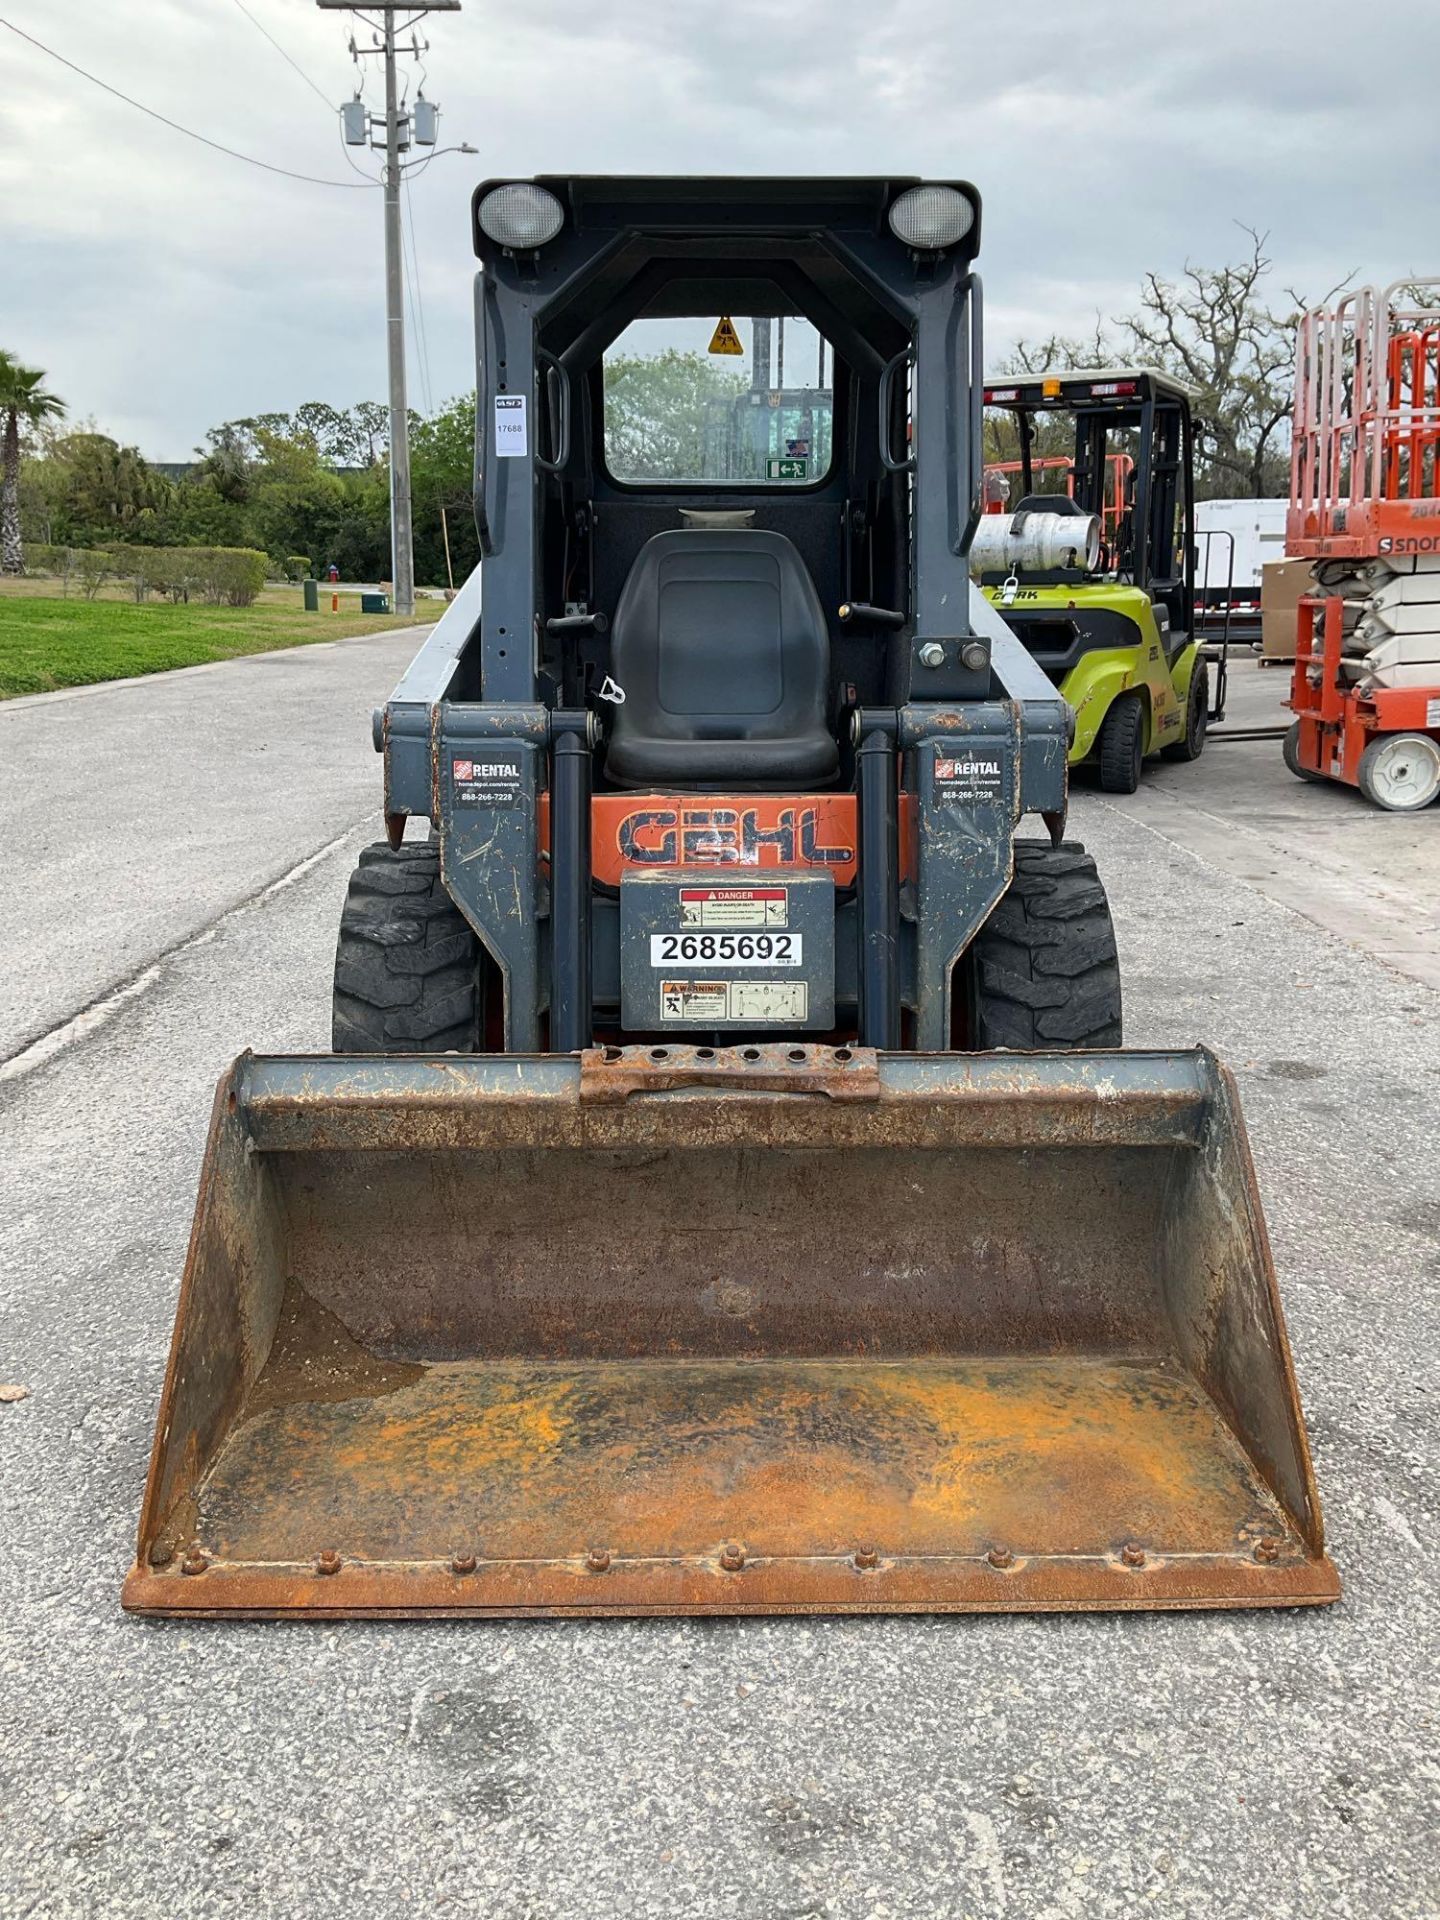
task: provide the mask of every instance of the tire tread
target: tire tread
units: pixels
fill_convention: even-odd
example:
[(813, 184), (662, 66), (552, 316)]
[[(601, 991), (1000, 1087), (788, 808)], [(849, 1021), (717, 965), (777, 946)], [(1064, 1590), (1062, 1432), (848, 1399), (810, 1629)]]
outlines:
[(363, 850), (349, 884), (338, 936), (332, 1004), (332, 1047), (339, 1053), (476, 1052), (478, 1044), (480, 1008), (480, 950), (475, 935), (451, 899), (440, 876), (438, 843), (416, 842), (393, 849), (384, 841)]
[(969, 950), (972, 1045), (980, 1049), (1034, 1050), (1119, 1047), (1122, 1042), (1121, 989), (1118, 956), (1109, 905), (1092, 858), (1078, 843), (1016, 842), (1013, 882)]

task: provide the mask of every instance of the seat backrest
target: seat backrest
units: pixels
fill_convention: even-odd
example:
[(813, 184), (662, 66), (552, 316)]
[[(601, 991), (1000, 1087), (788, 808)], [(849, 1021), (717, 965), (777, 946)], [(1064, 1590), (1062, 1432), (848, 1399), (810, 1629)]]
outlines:
[[(771, 743), (763, 758), (781, 775), (793, 756), (797, 775), (815, 764), (817, 749), (834, 743), (826, 723), (829, 688), (829, 640), (825, 618), (811, 578), (792, 542), (778, 533), (753, 529), (682, 528), (663, 532), (646, 542), (634, 563), (614, 616), (611, 649), (613, 677), (625, 691), (625, 701), (611, 716), (611, 756), (617, 767), (658, 773), (657, 754), (670, 763), (668, 777), (684, 778), (687, 756), (677, 749), (703, 742)], [(748, 757), (736, 754), (737, 773)]]

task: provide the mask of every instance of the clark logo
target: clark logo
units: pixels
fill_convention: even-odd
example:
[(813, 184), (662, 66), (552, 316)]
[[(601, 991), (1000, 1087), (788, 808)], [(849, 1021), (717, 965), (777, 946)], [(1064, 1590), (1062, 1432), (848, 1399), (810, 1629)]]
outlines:
[(623, 818), (618, 829), (618, 843), (623, 859), (633, 864), (659, 866), (695, 863), (747, 866), (801, 864), (844, 867), (854, 859), (854, 847), (821, 845), (817, 810), (782, 808), (771, 824), (762, 826), (759, 808), (642, 808)]

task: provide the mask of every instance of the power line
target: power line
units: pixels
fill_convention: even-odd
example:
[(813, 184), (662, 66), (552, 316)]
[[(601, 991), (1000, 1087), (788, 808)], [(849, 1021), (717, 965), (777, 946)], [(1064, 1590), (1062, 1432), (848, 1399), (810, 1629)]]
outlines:
[(333, 111), (338, 111), (335, 104), (313, 80), (247, 7), (242, 0), (234, 0), (235, 5), (280, 56), (309, 88)]
[(169, 128), (217, 152), (276, 175), (305, 183), (346, 190), (367, 190), (356, 183), (338, 182), (285, 169), (230, 148), (170, 119), (163, 114), (126, 94), (75, 63), (1, 16), (0, 25), (60, 64), (109, 94)]
[(414, 300), (418, 323), (417, 329), (422, 376), (425, 389), (427, 413), (433, 412), (433, 399), (430, 362), (414, 216), (409, 175), (402, 176), (406, 205), (405, 235), (408, 239), (413, 270)]

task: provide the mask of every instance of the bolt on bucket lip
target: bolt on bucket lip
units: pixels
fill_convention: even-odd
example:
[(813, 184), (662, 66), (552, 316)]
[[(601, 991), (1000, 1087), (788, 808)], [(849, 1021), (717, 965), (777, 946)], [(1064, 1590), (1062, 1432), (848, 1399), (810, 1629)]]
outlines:
[[(1234, 1083), (1208, 1054), (878, 1056), (855, 1048), (673, 1048), (571, 1058), (241, 1059), (218, 1095), (127, 1609), (146, 1614), (345, 1617), (1083, 1610), (1320, 1604), (1337, 1598)], [(862, 1219), (864, 1235), (816, 1231), (817, 1217)], [(984, 1345), (988, 1315), (1009, 1346)]]

